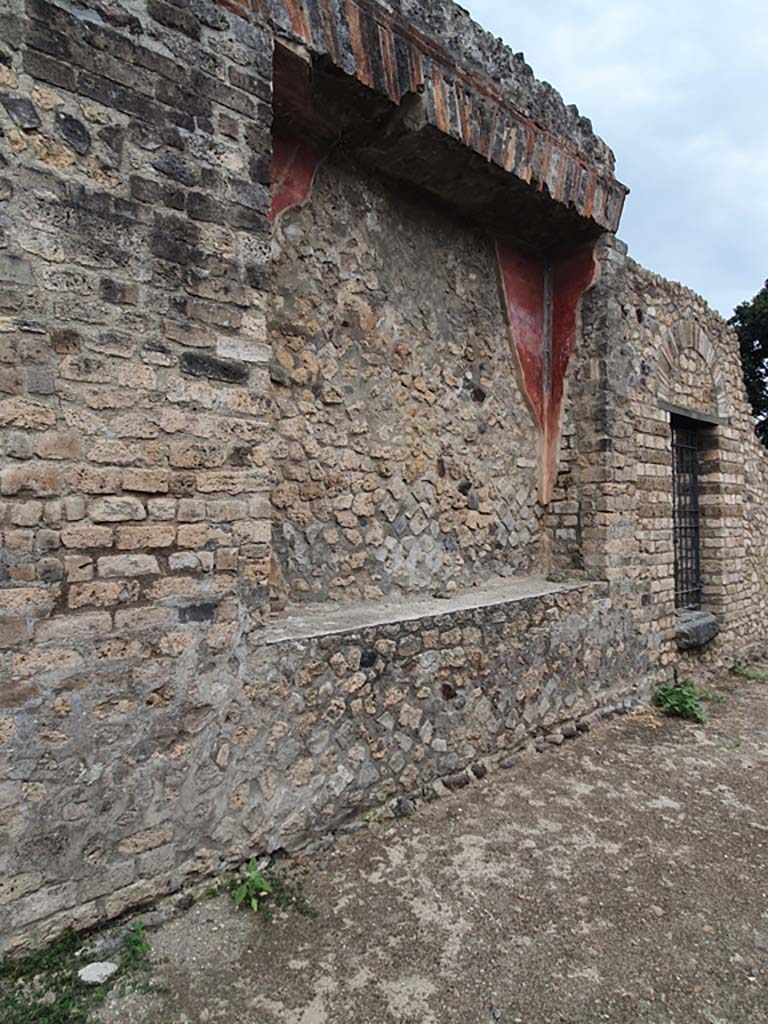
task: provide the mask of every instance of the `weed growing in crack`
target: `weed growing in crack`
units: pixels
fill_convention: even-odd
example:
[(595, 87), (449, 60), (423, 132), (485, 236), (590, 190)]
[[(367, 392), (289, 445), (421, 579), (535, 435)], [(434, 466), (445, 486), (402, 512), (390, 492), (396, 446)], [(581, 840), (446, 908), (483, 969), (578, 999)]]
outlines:
[(701, 706), (700, 695), (691, 680), (684, 680), (674, 685), (658, 687), (654, 695), (654, 704), (661, 709), (668, 715), (696, 721), (703, 724), (708, 720), (708, 716)]
[(304, 894), (302, 876), (308, 875), (308, 869), (293, 862), (282, 869), (273, 866), (261, 868), (256, 858), (251, 858), (240, 873), (228, 885), (235, 906), (248, 908), (259, 914), (265, 923), (270, 923), (274, 909), (283, 910), (292, 910), (307, 917), (317, 917), (317, 910), (309, 904)]
[(732, 670), (733, 674), (754, 682), (764, 683), (768, 683), (768, 674), (751, 669), (746, 666), (738, 659), (733, 662)]
[(726, 702), (726, 698), (725, 696), (712, 691), (706, 691), (700, 690), (698, 693), (699, 700), (702, 701), (712, 703), (721, 704)]
[(139, 970), (146, 971), (149, 967), (149, 961), (148, 957), (150, 949), (149, 943), (146, 937), (141, 923), (136, 923), (128, 928), (123, 940), (123, 964), (129, 970)]

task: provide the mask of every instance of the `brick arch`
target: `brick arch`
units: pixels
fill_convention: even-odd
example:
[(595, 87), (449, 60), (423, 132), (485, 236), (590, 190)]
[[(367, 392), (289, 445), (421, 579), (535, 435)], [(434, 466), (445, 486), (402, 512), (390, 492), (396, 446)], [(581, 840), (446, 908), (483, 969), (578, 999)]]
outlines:
[[(660, 400), (676, 405), (682, 405), (694, 411), (710, 414), (725, 418), (728, 414), (726, 392), (715, 349), (706, 334), (696, 322), (691, 320), (682, 320), (671, 326), (661, 347), (658, 372)], [(697, 373), (701, 373), (698, 402), (687, 400), (681, 392), (686, 377)]]

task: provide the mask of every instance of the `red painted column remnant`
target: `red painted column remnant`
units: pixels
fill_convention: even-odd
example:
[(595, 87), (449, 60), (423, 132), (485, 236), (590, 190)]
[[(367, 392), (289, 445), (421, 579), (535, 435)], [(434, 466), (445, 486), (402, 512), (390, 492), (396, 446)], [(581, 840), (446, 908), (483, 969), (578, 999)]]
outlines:
[(274, 222), (278, 215), (290, 207), (303, 204), (308, 198), (316, 174), (323, 155), (314, 144), (298, 136), (281, 131), (274, 135), (273, 142), (271, 199), (269, 219)]
[(522, 253), (507, 243), (498, 242), (496, 247), (503, 301), (518, 366), (520, 383), (538, 426), (540, 441), (539, 461), (541, 502), (546, 505), (551, 499), (558, 470), (563, 398), (568, 367), (576, 342), (578, 309), (582, 296), (596, 281), (598, 268), (594, 258), (593, 245), (586, 246), (552, 262)]

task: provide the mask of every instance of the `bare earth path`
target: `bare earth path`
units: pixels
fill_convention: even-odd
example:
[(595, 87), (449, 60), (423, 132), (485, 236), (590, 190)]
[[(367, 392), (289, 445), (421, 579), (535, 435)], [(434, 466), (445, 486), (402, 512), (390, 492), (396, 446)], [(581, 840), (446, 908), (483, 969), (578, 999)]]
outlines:
[(705, 727), (651, 716), (615, 719), (554, 751), (526, 757), (510, 771), (495, 770), (479, 783), (438, 802), (420, 805), (416, 814), (340, 840), (332, 851), (314, 858), (306, 892), (321, 914), (316, 920), (285, 914), (266, 927), (251, 913), (236, 913), (226, 896), (203, 901), (150, 933), (156, 977), (153, 992), (111, 996), (99, 1018), (110, 1024), (430, 1024), (648, 1022), (663, 1024), (768, 1022), (768, 685), (730, 680), (717, 685), (728, 702), (709, 706), (713, 720)]

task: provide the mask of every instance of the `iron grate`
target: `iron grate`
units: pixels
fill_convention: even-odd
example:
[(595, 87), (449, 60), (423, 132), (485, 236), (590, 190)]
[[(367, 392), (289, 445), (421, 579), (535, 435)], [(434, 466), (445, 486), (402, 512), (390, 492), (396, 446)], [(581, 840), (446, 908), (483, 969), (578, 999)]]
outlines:
[(702, 593), (701, 568), (700, 463), (700, 432), (687, 421), (672, 417), (673, 521), (675, 585), (675, 601), (677, 609), (697, 609), (701, 607)]

